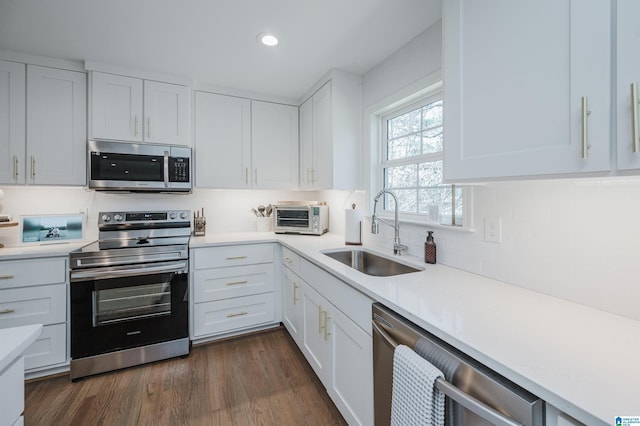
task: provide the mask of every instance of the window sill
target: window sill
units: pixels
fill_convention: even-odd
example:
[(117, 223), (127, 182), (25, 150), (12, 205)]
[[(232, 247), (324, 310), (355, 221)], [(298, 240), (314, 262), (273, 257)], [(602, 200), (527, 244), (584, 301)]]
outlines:
[[(399, 221), (402, 224), (409, 224), (421, 226), (425, 228), (434, 229), (439, 229), (457, 232), (466, 233), (473, 233), (477, 231), (477, 229), (473, 227), (458, 226), (446, 225), (435, 223), (430, 223), (423, 220), (400, 218)], [(388, 222), (393, 223), (395, 217), (386, 215), (375, 215), (378, 217), (383, 219)], [(365, 216), (371, 221), (371, 215)]]

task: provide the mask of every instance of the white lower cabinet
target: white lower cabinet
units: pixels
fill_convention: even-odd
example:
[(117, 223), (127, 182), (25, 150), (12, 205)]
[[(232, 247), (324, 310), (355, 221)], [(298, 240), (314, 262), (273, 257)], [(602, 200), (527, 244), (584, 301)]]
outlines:
[(25, 367), (24, 357), (20, 357), (4, 370), (0, 372), (0, 425), (10, 425), (21, 424), (21, 420), (24, 409), (24, 365)]
[(192, 290), (191, 329), (191, 338), (195, 341), (203, 341), (255, 328), (273, 325), (279, 321), (278, 309), (280, 304), (276, 295), (273, 243), (208, 247), (191, 249)]
[(328, 393), (347, 422), (351, 425), (373, 425), (373, 387), (372, 338), (369, 327), (371, 315), (371, 299), (336, 278), (314, 266), (305, 260), (301, 260), (302, 307), (301, 350), (324, 385)]
[(24, 363), (26, 371), (30, 377), (48, 374), (49, 369), (64, 367), (68, 361), (67, 352), (67, 257), (62, 257), (22, 260), (0, 261), (0, 328), (7, 328), (33, 324), (44, 324), (41, 336), (24, 352)]
[(288, 269), (283, 267), (282, 274), (282, 283), (283, 303), (282, 322), (295, 342), (300, 346), (302, 333), (301, 328), (303, 311), (302, 308), (303, 304), (302, 299), (302, 282), (301, 278)]

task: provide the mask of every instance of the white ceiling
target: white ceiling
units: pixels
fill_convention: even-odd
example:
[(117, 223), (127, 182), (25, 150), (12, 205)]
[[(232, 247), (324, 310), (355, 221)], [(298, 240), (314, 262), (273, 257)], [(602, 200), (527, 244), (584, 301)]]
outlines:
[[(146, 71), (156, 71), (188, 77), (213, 85), (290, 98), (299, 98), (332, 67), (362, 74), (369, 70), (441, 17), (441, 0), (0, 0), (0, 49), (73, 60), (91, 60)], [(266, 31), (273, 32), (280, 38), (280, 43), (275, 49), (257, 45), (256, 34)]]

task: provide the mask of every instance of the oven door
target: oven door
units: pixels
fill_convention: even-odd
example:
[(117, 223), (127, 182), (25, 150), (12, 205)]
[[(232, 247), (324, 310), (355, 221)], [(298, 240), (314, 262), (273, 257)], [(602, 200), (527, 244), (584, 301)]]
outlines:
[(187, 261), (150, 264), (72, 271), (70, 289), (71, 305), (71, 358), (75, 359), (182, 338), (188, 337), (188, 268)]
[(311, 209), (308, 207), (290, 207), (280, 208), (276, 206), (275, 211), (275, 233), (297, 233), (308, 234), (312, 232), (312, 228), (311, 224), (312, 220)]

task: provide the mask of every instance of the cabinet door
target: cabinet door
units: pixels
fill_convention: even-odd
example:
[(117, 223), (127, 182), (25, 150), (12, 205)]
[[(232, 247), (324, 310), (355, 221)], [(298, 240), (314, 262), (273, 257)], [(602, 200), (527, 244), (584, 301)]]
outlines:
[(302, 350), (307, 360), (312, 367), (316, 374), (325, 385), (330, 376), (328, 363), (330, 362), (329, 353), (329, 346), (326, 339), (325, 333), (328, 333), (325, 328), (326, 318), (328, 316), (329, 302), (311, 287), (303, 282), (302, 302), (303, 306), (302, 339), (303, 341)]
[[(443, 40), (445, 156), (445, 179), (450, 182), (502, 177), (604, 171), (610, 168), (609, 116), (610, 112), (610, 2), (606, 0), (575, 1), (567, 0), (522, 1), (498, 0), (487, 3), (470, 0), (443, 1)], [(588, 132), (583, 136), (583, 121)], [(583, 96), (587, 101), (587, 107), (583, 108)]]
[(253, 187), (263, 189), (290, 189), (297, 188), (298, 182), (298, 108), (293, 106), (257, 101), (251, 101), (252, 109), (252, 143)]
[(314, 166), (313, 159), (313, 149), (314, 145), (313, 136), (313, 98), (310, 98), (299, 107), (299, 147), (300, 151), (299, 155), (300, 159), (299, 168), (299, 183), (300, 189), (313, 189), (313, 171)]
[(25, 170), (24, 166), (25, 152), (25, 65), (17, 63), (0, 60), (0, 183), (7, 184), (19, 184), (25, 182)]
[(28, 65), (27, 70), (27, 147), (28, 175), (27, 182), (32, 184), (69, 185), (86, 185), (86, 74), (78, 72)]
[(196, 186), (200, 188), (250, 188), (251, 152), (251, 101), (246, 99), (200, 92), (195, 93), (195, 130)]
[(637, 95), (640, 90), (640, 56), (637, 51), (640, 44), (640, 3), (636, 0), (618, 0), (616, 21), (617, 35), (617, 50), (616, 54), (617, 62), (617, 158), (619, 169), (640, 169), (640, 108)]
[(313, 164), (312, 181), (315, 189), (332, 189), (333, 185), (334, 147), (333, 132), (331, 90), (331, 82), (328, 82), (313, 95)]
[(145, 116), (144, 129), (144, 142), (170, 144), (189, 145), (189, 103), (190, 92), (188, 87), (180, 85), (144, 80), (144, 112)]
[(340, 311), (334, 308), (331, 312), (328, 326), (330, 339), (331, 376), (330, 384), (327, 388), (330, 396), (349, 425), (373, 425), (373, 392), (372, 337), (359, 327)]
[(302, 335), (300, 326), (302, 317), (302, 280), (287, 268), (283, 267), (283, 314), (282, 316), (283, 322), (289, 333), (297, 344), (301, 346), (301, 337)]
[(91, 116), (91, 137), (97, 139), (106, 139), (139, 142), (143, 141), (143, 83), (141, 79), (97, 72), (93, 72), (91, 85), (92, 89), (91, 103), (92, 107)]

